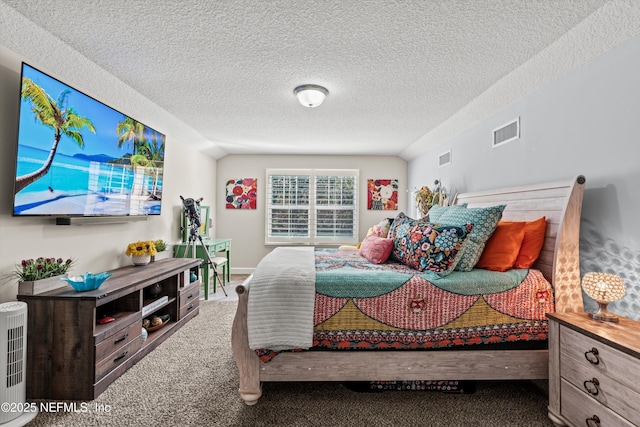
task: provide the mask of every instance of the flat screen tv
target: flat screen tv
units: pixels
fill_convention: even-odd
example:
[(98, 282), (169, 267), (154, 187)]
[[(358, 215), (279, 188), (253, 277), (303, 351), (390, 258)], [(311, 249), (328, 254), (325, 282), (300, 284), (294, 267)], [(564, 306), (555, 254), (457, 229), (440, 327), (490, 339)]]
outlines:
[(60, 217), (127, 216), (159, 215), (161, 211), (165, 136), (151, 128), (23, 62), (22, 67), (13, 212), (13, 216), (56, 216)]

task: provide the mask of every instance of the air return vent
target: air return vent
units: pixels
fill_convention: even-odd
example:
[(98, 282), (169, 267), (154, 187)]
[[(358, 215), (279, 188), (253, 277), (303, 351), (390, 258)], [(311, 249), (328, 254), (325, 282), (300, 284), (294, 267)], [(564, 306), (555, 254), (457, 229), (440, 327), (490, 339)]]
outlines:
[(520, 135), (520, 118), (518, 117), (512, 121), (498, 128), (493, 130), (493, 148), (509, 142), (519, 139)]
[(447, 151), (439, 156), (439, 160), (438, 161), (439, 167), (446, 165), (451, 163), (451, 151)]

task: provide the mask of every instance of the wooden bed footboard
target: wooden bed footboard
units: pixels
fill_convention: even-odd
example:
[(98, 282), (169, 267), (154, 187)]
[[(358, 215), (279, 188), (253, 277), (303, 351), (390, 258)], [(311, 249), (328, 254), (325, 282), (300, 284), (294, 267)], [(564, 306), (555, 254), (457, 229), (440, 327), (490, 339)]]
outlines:
[[(232, 329), (232, 350), (240, 375), (240, 396), (249, 405), (255, 404), (262, 394), (261, 381), (336, 381), (411, 380), (471, 380), (548, 379), (548, 350), (473, 350), (417, 351), (397, 350), (373, 351), (329, 351), (283, 352), (268, 363), (263, 363), (248, 345), (247, 307), (251, 276), (237, 287), (238, 306)], [(502, 219), (516, 221), (533, 220), (545, 215), (547, 219), (547, 230), (542, 255), (534, 267), (540, 269), (554, 287), (557, 312), (578, 311), (583, 309), (580, 285), (579, 254), (579, 234), (582, 200), (585, 180), (582, 175), (572, 180), (458, 195), (453, 203), (467, 202), (469, 207), (507, 204)]]

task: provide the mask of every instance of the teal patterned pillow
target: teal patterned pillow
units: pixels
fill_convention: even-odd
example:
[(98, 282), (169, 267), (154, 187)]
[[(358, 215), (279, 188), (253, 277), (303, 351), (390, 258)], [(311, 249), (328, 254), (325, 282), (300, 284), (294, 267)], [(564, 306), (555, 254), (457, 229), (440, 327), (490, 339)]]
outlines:
[(394, 230), (393, 249), (393, 257), (402, 263), (420, 271), (431, 271), (441, 276), (445, 276), (452, 272), (460, 259), (459, 255), (466, 236), (472, 230), (473, 225), (458, 226), (434, 224), (409, 218), (404, 215), (400, 218), (396, 218), (393, 225)]
[(500, 205), (484, 208), (449, 209), (438, 218), (439, 223), (448, 225), (463, 226), (470, 223), (474, 225), (473, 229), (469, 234), (462, 250), (461, 258), (455, 269), (461, 271), (471, 271), (478, 261), (481, 255), (487, 241), (496, 229), (498, 223), (502, 217), (502, 213), (506, 205)]
[(444, 206), (436, 205), (432, 206), (428, 212), (427, 216), (424, 220), (428, 220), (429, 222), (436, 223), (440, 222), (440, 217), (449, 210), (454, 209), (467, 208), (467, 203), (463, 203), (458, 205)]

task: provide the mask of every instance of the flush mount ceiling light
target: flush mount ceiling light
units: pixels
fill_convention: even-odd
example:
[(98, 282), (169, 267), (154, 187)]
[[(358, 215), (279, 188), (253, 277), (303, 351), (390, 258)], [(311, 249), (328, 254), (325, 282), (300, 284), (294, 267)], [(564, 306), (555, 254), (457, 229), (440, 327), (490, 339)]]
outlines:
[(320, 105), (324, 100), (329, 93), (327, 89), (321, 86), (317, 85), (309, 84), (299, 86), (294, 89), (294, 93), (300, 102), (303, 106), (312, 108)]

